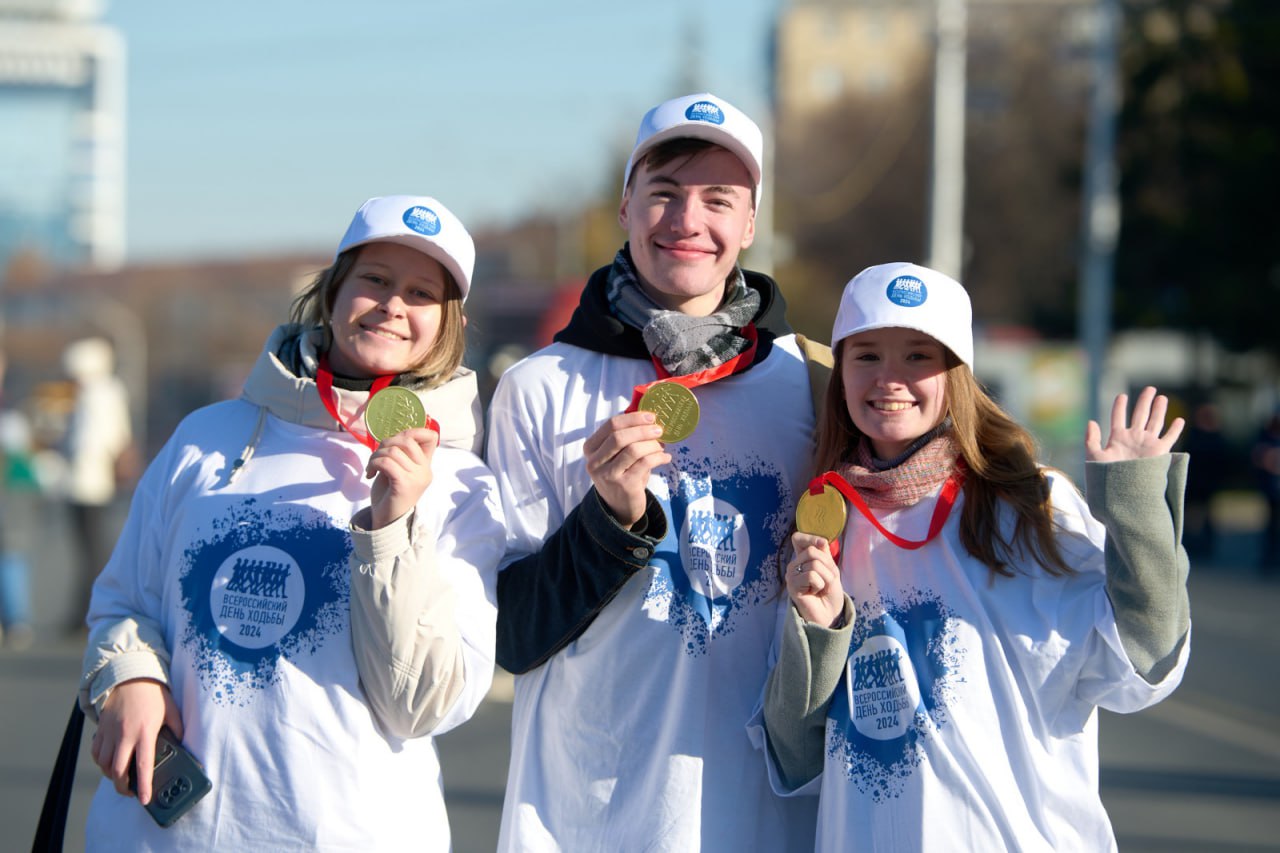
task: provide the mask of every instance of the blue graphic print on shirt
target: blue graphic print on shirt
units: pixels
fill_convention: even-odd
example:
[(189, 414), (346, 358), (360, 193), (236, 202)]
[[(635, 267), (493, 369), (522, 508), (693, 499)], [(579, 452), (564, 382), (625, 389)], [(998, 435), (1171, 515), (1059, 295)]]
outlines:
[(790, 492), (780, 471), (762, 459), (731, 459), (717, 464), (707, 459), (697, 460), (683, 447), (665, 472), (668, 494), (658, 496), (669, 520), (668, 533), (656, 549), (650, 563), (653, 573), (645, 605), (661, 614), (665, 607), (665, 621), (684, 635), (686, 653), (695, 656), (707, 653), (710, 640), (733, 633), (742, 614), (769, 601), (771, 608), (779, 588), (774, 566), (790, 522)]
[(230, 505), (205, 540), (193, 541), (185, 551), (180, 572), (182, 604), (190, 619), (181, 639), (192, 655), (199, 677), (216, 701), (243, 706), (256, 692), (277, 681), (279, 661), (313, 653), (331, 636), (347, 631), (350, 589), (347, 559), (351, 549), (348, 532), (326, 515), (310, 508), (290, 506), (265, 508), (253, 499)]
[(922, 760), (924, 739), (935, 729), (946, 725), (948, 704), (954, 686), (951, 680), (963, 653), (957, 644), (954, 616), (936, 596), (912, 590), (901, 601), (860, 605), (848, 662), (828, 712), (827, 754), (845, 769), (846, 777), (877, 802), (894, 798)]

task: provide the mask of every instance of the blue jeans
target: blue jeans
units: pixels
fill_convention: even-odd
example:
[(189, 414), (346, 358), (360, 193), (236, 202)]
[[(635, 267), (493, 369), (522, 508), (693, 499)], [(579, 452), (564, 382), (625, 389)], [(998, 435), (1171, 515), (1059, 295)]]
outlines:
[(24, 556), (16, 553), (7, 553), (0, 557), (0, 624), (6, 627), (21, 624), (29, 624), (31, 619), (29, 563)]

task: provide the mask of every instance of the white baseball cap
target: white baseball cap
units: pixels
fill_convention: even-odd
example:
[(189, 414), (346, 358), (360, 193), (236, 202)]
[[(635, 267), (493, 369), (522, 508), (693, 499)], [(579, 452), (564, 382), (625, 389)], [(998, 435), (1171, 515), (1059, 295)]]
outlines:
[(957, 281), (937, 271), (911, 263), (897, 262), (868, 267), (846, 284), (833, 327), (831, 344), (833, 349), (843, 339), (868, 330), (896, 327), (912, 329), (926, 333), (950, 349), (961, 360), (973, 370), (973, 343), (971, 303), (966, 291)]
[(356, 213), (338, 247), (336, 256), (349, 249), (373, 242), (390, 242), (416, 249), (440, 262), (452, 275), (464, 301), (468, 294), (475, 263), (475, 249), (473, 240), (459, 219), (436, 199), (428, 196), (393, 195), (372, 198), (365, 202)]
[(743, 162), (755, 184), (755, 199), (758, 204), (762, 189), (763, 138), (761, 130), (750, 118), (726, 101), (709, 93), (700, 93), (671, 99), (649, 110), (642, 119), (634, 147), (624, 171), (623, 192), (629, 182), (634, 165), (654, 146), (673, 138), (696, 138), (720, 145), (734, 154)]

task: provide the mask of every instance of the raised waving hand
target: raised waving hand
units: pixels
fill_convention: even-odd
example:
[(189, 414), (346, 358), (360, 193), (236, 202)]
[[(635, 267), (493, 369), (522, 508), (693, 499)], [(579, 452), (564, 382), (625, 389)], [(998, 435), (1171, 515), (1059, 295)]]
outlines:
[(1146, 386), (1135, 399), (1131, 418), (1127, 423), (1128, 395), (1123, 393), (1116, 397), (1111, 411), (1110, 434), (1103, 446), (1101, 430), (1097, 421), (1090, 420), (1086, 428), (1085, 446), (1087, 461), (1109, 462), (1151, 457), (1169, 453), (1182, 432), (1186, 421), (1179, 416), (1166, 426), (1165, 421), (1168, 408), (1168, 397), (1158, 394), (1154, 386)]

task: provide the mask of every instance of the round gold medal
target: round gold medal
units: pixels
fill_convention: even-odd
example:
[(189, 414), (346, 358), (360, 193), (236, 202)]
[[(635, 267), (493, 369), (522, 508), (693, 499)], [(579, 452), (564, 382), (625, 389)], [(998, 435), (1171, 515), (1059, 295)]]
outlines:
[(695, 395), (687, 388), (676, 382), (663, 381), (650, 386), (642, 396), (638, 406), (639, 410), (653, 412), (664, 432), (658, 439), (664, 443), (673, 443), (685, 440), (697, 427), (699, 419), (699, 406)]
[(806, 490), (797, 503), (796, 512), (797, 531), (820, 536), (829, 542), (838, 540), (845, 526), (847, 518), (847, 509), (844, 498), (836, 488), (826, 483), (820, 495), (815, 495)]
[(427, 422), (425, 409), (417, 394), (406, 388), (398, 386), (390, 386), (380, 391), (369, 400), (364, 417), (369, 434), (379, 441), (383, 441), (404, 430), (425, 426)]

